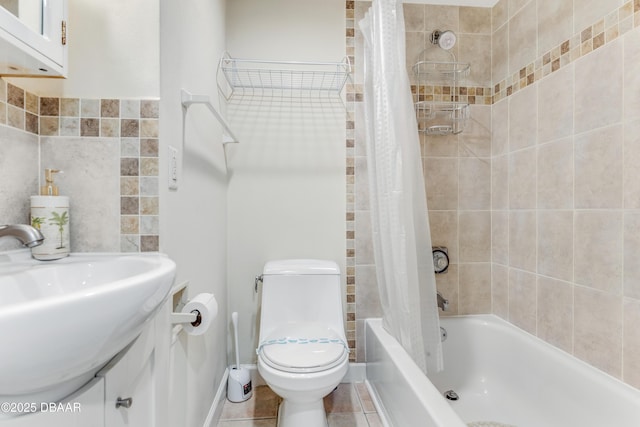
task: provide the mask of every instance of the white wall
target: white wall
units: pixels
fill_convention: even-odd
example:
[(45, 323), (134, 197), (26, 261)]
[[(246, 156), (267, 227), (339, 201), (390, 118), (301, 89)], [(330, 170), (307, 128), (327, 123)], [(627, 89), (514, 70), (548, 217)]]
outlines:
[(158, 98), (160, 88), (158, 35), (159, 31), (159, 0), (110, 0), (68, 0), (68, 64), (69, 70), (67, 79), (40, 79), (16, 78), (8, 80), (23, 88), (41, 96), (76, 98)]
[[(344, 272), (345, 248), (345, 109), (341, 102), (318, 102), (306, 98), (299, 101), (281, 100), (268, 97), (253, 96), (232, 99), (227, 107), (229, 120), (241, 143), (229, 147), (229, 166), (231, 170), (228, 199), (229, 312), (238, 311), (240, 316), (240, 341), (241, 363), (254, 362), (258, 331), (259, 297), (253, 290), (254, 276), (261, 274), (264, 263), (271, 259), (304, 257), (336, 260)], [(227, 4), (227, 49), (232, 57), (305, 61), (341, 61), (345, 54), (344, 27), (345, 14), (343, 1), (277, 0), (266, 2), (258, 0), (233, 0)]]
[[(165, 420), (168, 426), (202, 426), (217, 388), (220, 384), (226, 368), (226, 350), (228, 323), (226, 281), (227, 176), (225, 170), (220, 128), (206, 108), (197, 104), (190, 108), (184, 122), (180, 98), (181, 87), (195, 94), (209, 94), (215, 102), (217, 95), (214, 76), (218, 60), (224, 49), (225, 35), (225, 0), (192, 0), (188, 2), (160, 1), (161, 91), (160, 120), (160, 235), (161, 249), (177, 262), (177, 282), (189, 280), (189, 296), (204, 292), (214, 293), (219, 305), (218, 318), (205, 335), (181, 338), (174, 346), (171, 357), (175, 362), (168, 373), (174, 380), (170, 383), (170, 420)], [(178, 191), (169, 191), (167, 184), (167, 148), (168, 144), (180, 149), (179, 186)]]

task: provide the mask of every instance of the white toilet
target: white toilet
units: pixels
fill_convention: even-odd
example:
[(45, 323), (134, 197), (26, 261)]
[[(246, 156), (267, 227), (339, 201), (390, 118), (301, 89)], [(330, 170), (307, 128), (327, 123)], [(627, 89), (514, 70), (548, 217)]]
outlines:
[(339, 266), (333, 261), (294, 259), (268, 262), (264, 266), (258, 356), (258, 369), (262, 377), (275, 393), (283, 398), (278, 415), (278, 427), (327, 427), (323, 398), (339, 384), (348, 370), (349, 352), (344, 330)]

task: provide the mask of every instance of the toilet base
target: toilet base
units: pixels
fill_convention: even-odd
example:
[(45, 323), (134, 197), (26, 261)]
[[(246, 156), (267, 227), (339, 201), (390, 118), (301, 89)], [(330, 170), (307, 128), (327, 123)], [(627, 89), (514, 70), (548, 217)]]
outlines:
[(328, 427), (324, 403), (322, 399), (311, 402), (295, 402), (285, 399), (280, 404), (278, 412), (278, 418), (277, 427)]

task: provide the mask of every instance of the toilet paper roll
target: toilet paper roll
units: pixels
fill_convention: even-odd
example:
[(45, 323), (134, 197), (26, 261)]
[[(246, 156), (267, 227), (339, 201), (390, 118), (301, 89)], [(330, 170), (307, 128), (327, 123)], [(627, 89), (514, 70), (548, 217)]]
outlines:
[(200, 323), (197, 327), (190, 323), (183, 324), (184, 330), (190, 335), (201, 335), (207, 331), (211, 323), (215, 319), (218, 309), (218, 305), (213, 294), (207, 293), (202, 293), (195, 296), (194, 298), (187, 302), (181, 311), (183, 313), (190, 313), (196, 310), (200, 313), (201, 319)]

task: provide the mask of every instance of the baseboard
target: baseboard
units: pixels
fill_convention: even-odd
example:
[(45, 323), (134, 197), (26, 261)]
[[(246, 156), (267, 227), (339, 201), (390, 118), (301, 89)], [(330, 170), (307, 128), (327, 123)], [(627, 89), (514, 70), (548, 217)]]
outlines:
[(211, 404), (210, 409), (203, 425), (203, 427), (216, 427), (222, 412), (224, 402), (226, 398), (226, 394), (228, 378), (229, 374), (229, 367), (225, 371), (215, 396)]

